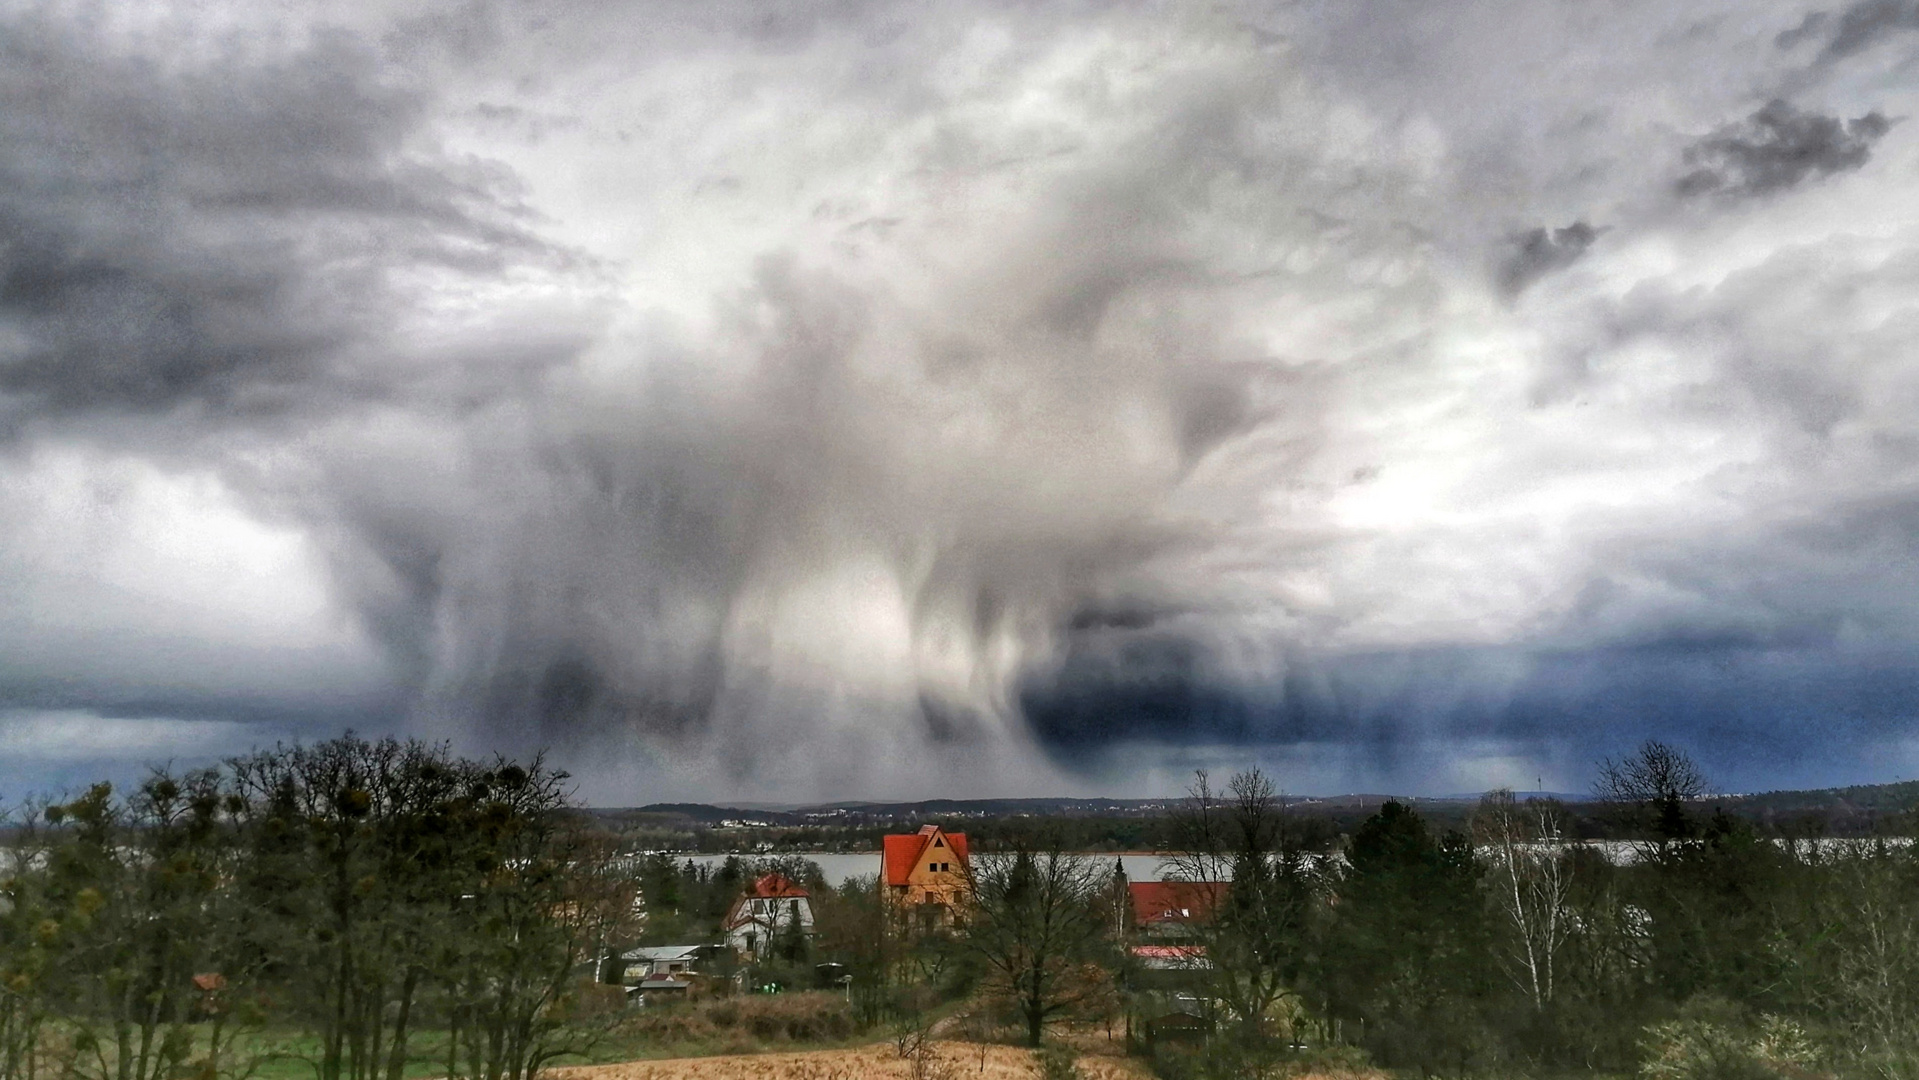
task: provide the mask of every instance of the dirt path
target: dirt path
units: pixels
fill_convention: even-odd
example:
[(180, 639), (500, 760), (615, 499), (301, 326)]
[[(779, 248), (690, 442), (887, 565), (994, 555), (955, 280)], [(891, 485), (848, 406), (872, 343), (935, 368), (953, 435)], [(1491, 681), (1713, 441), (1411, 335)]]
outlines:
[[(916, 1080), (909, 1062), (900, 1059), (889, 1042), (854, 1049), (654, 1060), (556, 1069), (550, 1074), (557, 1080), (867, 1080), (873, 1078)], [(1030, 1051), (1013, 1047), (942, 1041), (936, 1044), (937, 1061), (932, 1070), (922, 1074), (923, 1080), (1037, 1080), (1039, 1074)], [(1080, 1072), (1088, 1080), (1146, 1080), (1151, 1075), (1140, 1062), (1108, 1057), (1085, 1056), (1080, 1059)]]

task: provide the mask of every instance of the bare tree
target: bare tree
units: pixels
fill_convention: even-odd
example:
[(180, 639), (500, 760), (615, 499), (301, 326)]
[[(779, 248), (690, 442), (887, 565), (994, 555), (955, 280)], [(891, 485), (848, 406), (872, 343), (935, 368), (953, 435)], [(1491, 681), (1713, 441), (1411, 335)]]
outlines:
[(1194, 912), (1184, 931), (1207, 951), (1215, 994), (1242, 1023), (1242, 1034), (1257, 1042), (1269, 1011), (1294, 992), (1308, 951), (1311, 917), (1319, 896), (1312, 866), (1276, 785), (1258, 769), (1237, 773), (1222, 793), (1211, 788), (1207, 774), (1199, 772), (1184, 804), (1172, 818), (1176, 852), (1170, 857), (1176, 879), (1209, 884), (1208, 906)]
[(1544, 1009), (1554, 998), (1557, 957), (1575, 925), (1570, 910), (1572, 887), (1571, 863), (1566, 847), (1562, 816), (1556, 807), (1539, 799), (1521, 805), (1508, 788), (1485, 795), (1472, 823), (1482, 850), (1490, 857), (1494, 898), (1511, 937), (1503, 959), (1509, 972), (1538, 1009)]
[(472, 1080), (532, 1080), (556, 1057), (586, 1051), (611, 1018), (584, 1023), (593, 1010), (583, 994), (593, 989), (589, 971), (605, 940), (628, 935), (636, 885), (617, 856), (617, 844), (569, 809), (566, 773), (551, 768), (537, 755), (524, 767), (501, 758), (479, 772), (471, 820), (477, 841), (471, 853), (476, 874), (463, 907), (465, 941), (453, 990), (460, 1024), (467, 1032), (465, 1070), (454, 1053), (451, 1075)]
[[(1919, 864), (1910, 851), (1878, 843), (1823, 862), (1837, 886), (1827, 894), (1829, 931), (1822, 992), (1829, 1015), (1840, 1018), (1853, 1035), (1854, 1051), (1863, 1059), (1889, 1062), (1904, 1060), (1907, 1070), (1919, 1065)], [(1896, 1075), (1889, 1069), (1881, 1069), (1881, 1075)]]
[(1004, 851), (976, 854), (967, 863), (974, 906), (966, 928), (966, 943), (985, 963), (993, 980), (1013, 1001), (1023, 1021), (1030, 1045), (1039, 1046), (1046, 1026), (1099, 991), (1097, 981), (1083, 978), (1087, 962), (1098, 959), (1108, 936), (1099, 901), (1109, 878), (1093, 859), (1063, 851), (1057, 843), (1035, 844), (1023, 838)]
[(1238, 842), (1236, 834), (1243, 831), (1244, 823), (1235, 821), (1229, 793), (1212, 788), (1209, 773), (1200, 769), (1188, 789), (1187, 798), (1169, 820), (1172, 850), (1166, 859), (1172, 866), (1174, 879), (1193, 882), (1215, 882), (1229, 879)]
[(1625, 759), (1605, 759), (1593, 789), (1596, 796), (1629, 812), (1636, 826), (1651, 835), (1652, 850), (1647, 853), (1663, 858), (1675, 843), (1690, 838), (1694, 829), (1687, 805), (1708, 793), (1708, 783), (1696, 764), (1682, 750), (1651, 739)]

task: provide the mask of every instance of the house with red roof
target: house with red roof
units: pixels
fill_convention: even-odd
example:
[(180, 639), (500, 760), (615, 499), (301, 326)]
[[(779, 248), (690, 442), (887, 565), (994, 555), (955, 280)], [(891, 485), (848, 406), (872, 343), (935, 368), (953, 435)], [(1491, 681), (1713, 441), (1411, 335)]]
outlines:
[(964, 903), (970, 891), (967, 863), (967, 839), (964, 833), (948, 832), (936, 825), (926, 825), (914, 834), (890, 835), (883, 837), (882, 881), (888, 896), (899, 904), (922, 911), (925, 917), (943, 921), (950, 919), (954, 909)]
[(768, 873), (753, 881), (730, 907), (721, 925), (727, 943), (735, 952), (759, 958), (764, 956), (771, 945), (782, 933), (789, 933), (795, 925), (803, 933), (810, 933), (814, 924), (808, 892), (779, 873)]
[(1161, 938), (1186, 936), (1192, 923), (1206, 920), (1224, 897), (1228, 882), (1146, 881), (1127, 883), (1134, 931), (1142, 936)]

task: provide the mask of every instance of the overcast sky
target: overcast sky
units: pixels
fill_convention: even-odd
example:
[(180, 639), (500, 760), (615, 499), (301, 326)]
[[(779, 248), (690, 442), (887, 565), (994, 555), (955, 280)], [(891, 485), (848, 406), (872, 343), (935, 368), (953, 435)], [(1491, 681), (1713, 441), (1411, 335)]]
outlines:
[(1919, 123), (1919, 0), (1838, 2), (884, 3), (879, 2), (0, 3), (0, 798), (352, 729), (450, 739), (464, 752), (551, 750), (594, 802), (1175, 792), (1194, 768), (1266, 763), (1295, 792), (1585, 788), (1596, 760), (1653, 735), (1687, 748), (1728, 791), (1919, 776)]

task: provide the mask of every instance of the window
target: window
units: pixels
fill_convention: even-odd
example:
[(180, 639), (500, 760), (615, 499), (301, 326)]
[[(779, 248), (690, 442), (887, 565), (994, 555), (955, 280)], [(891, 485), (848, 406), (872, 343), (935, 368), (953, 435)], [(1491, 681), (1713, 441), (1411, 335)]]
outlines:
[(936, 863), (929, 863), (929, 872), (937, 872), (940, 866)]
[(943, 847), (943, 839), (936, 838), (934, 845), (936, 847)]

